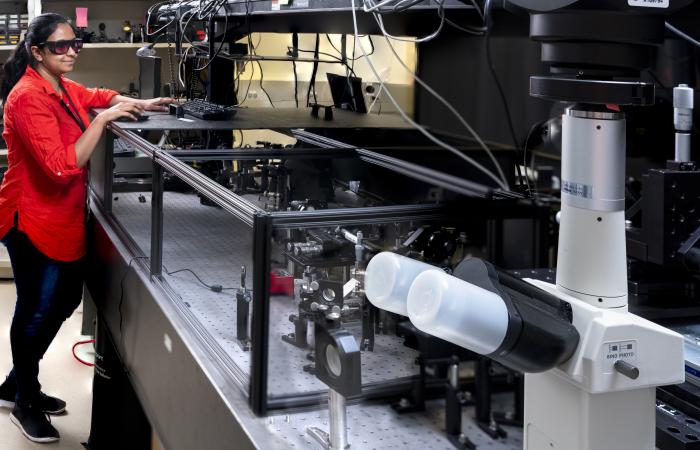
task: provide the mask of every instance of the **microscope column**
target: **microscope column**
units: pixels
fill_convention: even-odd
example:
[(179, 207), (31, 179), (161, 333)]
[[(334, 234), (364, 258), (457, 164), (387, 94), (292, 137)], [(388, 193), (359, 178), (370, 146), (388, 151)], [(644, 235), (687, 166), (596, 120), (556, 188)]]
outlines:
[[(556, 283), (558, 290), (601, 308), (610, 308), (623, 313), (627, 312), (626, 242), (624, 219), (625, 123), (624, 114), (599, 107), (576, 107), (567, 110), (563, 117), (562, 182), (562, 199)], [(525, 374), (525, 450), (604, 450), (654, 450), (655, 429), (654, 387), (614, 392), (590, 393), (576, 385), (555, 369), (543, 374)], [(587, 355), (580, 362), (586, 364)]]
[(627, 273), (624, 207), (625, 153), (626, 148), (625, 119), (622, 113), (600, 108), (571, 107), (563, 116), (562, 147), (561, 214), (556, 281), (557, 287), (562, 291), (598, 307), (627, 309)]

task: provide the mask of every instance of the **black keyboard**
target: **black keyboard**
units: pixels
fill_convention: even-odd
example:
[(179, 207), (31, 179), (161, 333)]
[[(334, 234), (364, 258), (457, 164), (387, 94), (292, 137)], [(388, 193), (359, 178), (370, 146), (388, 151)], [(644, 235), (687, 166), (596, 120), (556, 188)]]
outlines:
[(117, 155), (118, 154), (133, 154), (136, 149), (125, 141), (120, 138), (115, 138), (113, 142), (113, 154)]
[(229, 107), (209, 102), (202, 99), (191, 99), (182, 104), (182, 106), (184, 113), (204, 120), (222, 120), (231, 119), (237, 111), (235, 107)]

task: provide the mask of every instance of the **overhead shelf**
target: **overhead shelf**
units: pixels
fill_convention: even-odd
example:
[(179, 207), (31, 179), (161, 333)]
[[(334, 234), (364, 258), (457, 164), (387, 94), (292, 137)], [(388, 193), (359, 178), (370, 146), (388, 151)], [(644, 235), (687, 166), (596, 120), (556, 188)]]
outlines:
[[(138, 49), (148, 44), (146, 43), (87, 43), (84, 45), (84, 49)], [(17, 46), (13, 45), (0, 45), (0, 51), (9, 51), (13, 50)], [(167, 48), (167, 44), (163, 43), (155, 44), (155, 48)]]

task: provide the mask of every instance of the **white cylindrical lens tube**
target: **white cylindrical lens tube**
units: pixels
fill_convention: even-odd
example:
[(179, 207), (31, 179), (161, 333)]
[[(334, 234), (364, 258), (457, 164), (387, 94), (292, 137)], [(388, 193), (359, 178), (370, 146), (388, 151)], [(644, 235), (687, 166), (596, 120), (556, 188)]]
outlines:
[(368, 264), (365, 273), (365, 294), (372, 304), (381, 309), (406, 316), (407, 314), (406, 303), (409, 289), (415, 278), (421, 273), (427, 271), (434, 271), (441, 272), (439, 268), (390, 252), (382, 252), (373, 257)]
[(673, 88), (674, 126), (677, 131), (692, 131), (694, 100), (694, 90), (686, 84), (681, 84), (678, 86)]
[(501, 297), (496, 294), (440, 271), (428, 271), (417, 276), (409, 291), (407, 306), (409, 319), (420, 330), (480, 354), (490, 354), (499, 348), (505, 338), (509, 321), (507, 307)]

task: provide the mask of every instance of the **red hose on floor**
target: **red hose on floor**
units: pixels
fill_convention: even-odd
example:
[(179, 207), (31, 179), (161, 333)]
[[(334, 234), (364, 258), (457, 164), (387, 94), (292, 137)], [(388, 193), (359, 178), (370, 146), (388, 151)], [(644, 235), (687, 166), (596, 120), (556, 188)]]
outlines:
[(92, 363), (90, 363), (83, 360), (76, 355), (76, 347), (87, 344), (94, 344), (96, 340), (92, 339), (90, 340), (80, 341), (74, 344), (72, 348), (72, 353), (74, 358), (79, 362), (84, 365), (89, 367), (93, 367), (95, 365)]

